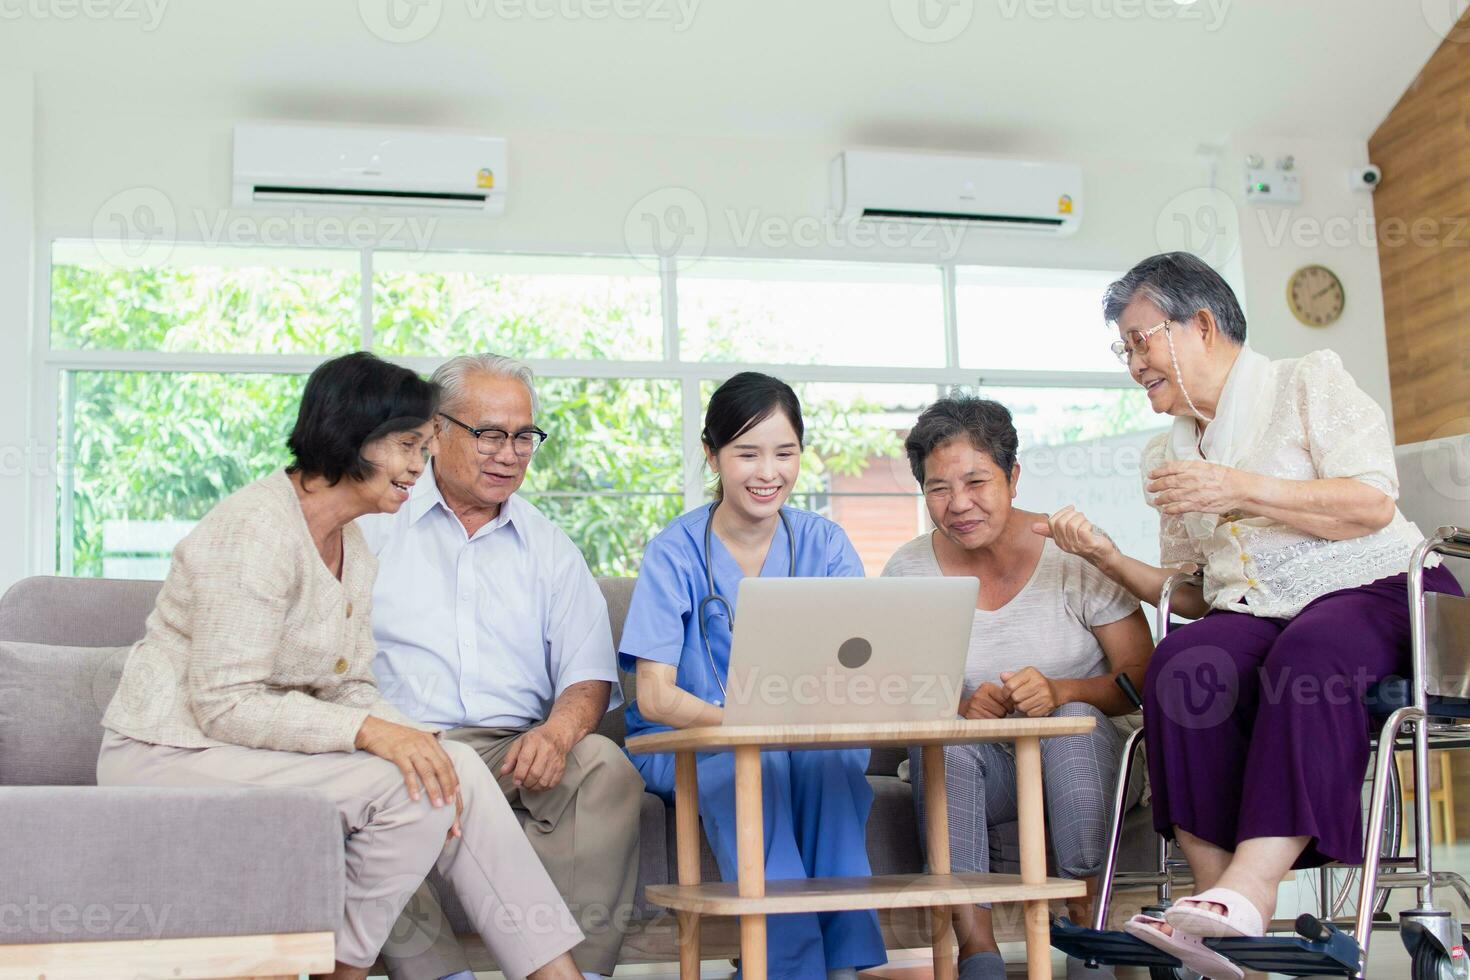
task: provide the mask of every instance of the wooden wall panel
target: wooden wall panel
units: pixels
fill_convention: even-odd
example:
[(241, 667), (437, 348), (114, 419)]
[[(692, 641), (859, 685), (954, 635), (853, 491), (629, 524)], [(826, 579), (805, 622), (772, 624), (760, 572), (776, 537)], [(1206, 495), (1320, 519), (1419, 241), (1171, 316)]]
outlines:
[(1369, 141), (1370, 159), (1383, 170), (1383, 182), (1374, 195), (1396, 441), (1401, 444), (1470, 432), (1470, 14), (1468, 10), (1449, 40), (1445, 40)]

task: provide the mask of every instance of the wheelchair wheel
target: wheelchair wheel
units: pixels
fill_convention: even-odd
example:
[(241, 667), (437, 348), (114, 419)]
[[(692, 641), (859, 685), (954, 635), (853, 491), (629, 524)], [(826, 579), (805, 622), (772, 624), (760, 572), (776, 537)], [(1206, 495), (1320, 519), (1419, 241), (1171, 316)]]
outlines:
[(1194, 971), (1183, 967), (1173, 967), (1151, 966), (1149, 975), (1151, 980), (1200, 980), (1201, 975)]
[[(1402, 846), (1403, 830), (1402, 788), (1397, 765), (1390, 765), (1389, 770), (1389, 785), (1384, 808), (1384, 829), (1379, 852), (1381, 857), (1398, 857)], [(1361, 868), (1330, 868), (1326, 871), (1329, 895), (1328, 909), (1333, 918), (1356, 916)], [(1372, 784), (1370, 780), (1365, 781), (1362, 802), (1364, 827), (1368, 826)], [(1375, 915), (1384, 912), (1390, 897), (1388, 890), (1380, 890), (1374, 895), (1373, 911)]]
[(1411, 954), (1411, 980), (1454, 980), (1454, 972), (1451, 959), (1440, 949), (1438, 945), (1426, 936), (1422, 938)]

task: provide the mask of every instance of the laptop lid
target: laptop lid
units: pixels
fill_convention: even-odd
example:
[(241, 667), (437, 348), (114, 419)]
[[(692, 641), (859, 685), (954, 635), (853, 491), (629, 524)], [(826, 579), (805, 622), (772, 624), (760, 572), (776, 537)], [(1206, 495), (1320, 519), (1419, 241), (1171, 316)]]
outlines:
[(726, 725), (795, 724), (951, 719), (957, 715), (979, 584), (974, 577), (819, 578), (747, 578), (739, 586), (723, 720)]

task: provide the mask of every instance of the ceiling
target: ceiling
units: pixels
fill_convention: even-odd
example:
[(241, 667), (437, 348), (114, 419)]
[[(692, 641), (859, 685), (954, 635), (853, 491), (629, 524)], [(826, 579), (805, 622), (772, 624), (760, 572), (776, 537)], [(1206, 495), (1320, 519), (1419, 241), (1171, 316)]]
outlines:
[(0, 63), (34, 70), (42, 116), (82, 110), (190, 116), (267, 117), (464, 126), (495, 132), (597, 132), (970, 148), (1092, 140), (1144, 146), (1163, 140), (1208, 140), (1245, 132), (1328, 138), (1367, 138), (1441, 41), (1444, 23), (1466, 0), (1198, 0), (1187, 8), (1168, 0), (330, 0), (7, 0), (0, 24)]

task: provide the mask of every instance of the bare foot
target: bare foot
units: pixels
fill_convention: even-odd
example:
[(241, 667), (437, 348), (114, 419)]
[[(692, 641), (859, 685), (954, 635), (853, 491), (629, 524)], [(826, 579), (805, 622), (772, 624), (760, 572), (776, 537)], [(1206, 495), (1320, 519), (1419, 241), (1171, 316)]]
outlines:
[(1166, 921), (1147, 918), (1140, 924), (1155, 929), (1165, 936), (1172, 936), (1174, 932), (1173, 928)]

